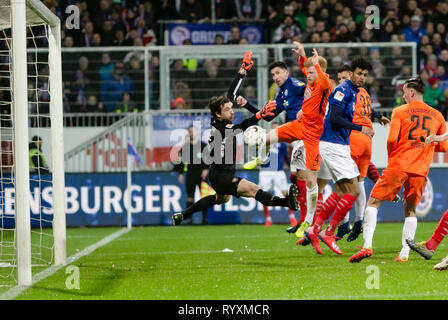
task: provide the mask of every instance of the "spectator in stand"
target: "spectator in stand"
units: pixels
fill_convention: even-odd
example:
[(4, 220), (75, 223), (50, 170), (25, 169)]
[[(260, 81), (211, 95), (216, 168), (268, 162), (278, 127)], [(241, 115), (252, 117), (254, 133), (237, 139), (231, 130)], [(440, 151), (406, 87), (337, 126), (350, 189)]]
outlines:
[(254, 19), (260, 19), (262, 14), (262, 1), (260, 0), (234, 0), (236, 12), (237, 16), (239, 20)]
[(443, 39), (445, 39), (446, 35), (446, 28), (445, 24), (441, 23), (438, 23), (436, 26), (436, 32), (440, 34)]
[(388, 20), (384, 26), (382, 26), (378, 32), (378, 36), (377, 37), (378, 41), (383, 42), (390, 42), (392, 38), (392, 35), (396, 33), (395, 26), (394, 22), (392, 20)]
[(102, 101), (107, 112), (113, 112), (117, 103), (123, 99), (123, 92), (134, 92), (134, 86), (131, 79), (124, 74), (124, 66), (122, 62), (116, 62), (114, 66), (113, 72), (104, 79), (101, 84), (100, 89), (100, 93), (101, 103)]
[(448, 3), (445, 1), (438, 1), (437, 4), (435, 13), (431, 19), (436, 25), (440, 23), (445, 24), (447, 23), (448, 19)]
[(321, 35), (322, 33), (326, 31), (326, 22), (322, 20), (318, 20), (316, 23), (315, 33), (316, 32), (317, 32)]
[(89, 94), (87, 98), (87, 103), (85, 111), (87, 113), (95, 113), (106, 112), (102, 103), (98, 103), (97, 98), (98, 97), (94, 94)]
[(97, 91), (97, 88), (89, 75), (89, 63), (87, 57), (81, 56), (78, 61), (79, 65), (76, 71), (74, 81), (70, 84), (72, 84), (72, 94), (71, 101), (77, 101), (74, 103), (72, 103), (72, 112), (85, 112), (85, 108), (87, 104), (87, 96), (89, 92), (93, 92)]
[(125, 34), (123, 29), (119, 28), (115, 30), (115, 37), (113, 41), (113, 46), (123, 46), (125, 43)]
[(112, 46), (114, 41), (114, 35), (112, 22), (110, 20), (106, 20), (103, 25), (102, 27), (101, 36), (102, 42), (101, 40), (101, 45), (104, 46)]
[(316, 31), (316, 21), (314, 17), (313, 16), (309, 16), (306, 20), (306, 25), (305, 29), (301, 32), (301, 41), (305, 43), (305, 42), (309, 42), (312, 34)]
[(448, 72), (448, 49), (445, 49), (441, 51), (439, 58), (438, 63), (442, 65), (446, 68), (446, 72)]
[(402, 33), (404, 34), (406, 42), (407, 41), (412, 41), (417, 43), (418, 45), (420, 42), (420, 40), (423, 35), (427, 34), (427, 31), (421, 27), (421, 25), (422, 19), (418, 16), (414, 15), (411, 19), (411, 24), (409, 28), (404, 29)]
[(350, 21), (353, 21), (352, 13), (350, 7), (344, 7), (342, 11), (342, 15), (344, 19), (343, 23), (347, 26)]
[[(192, 96), (191, 91), (189, 87), (185, 82), (180, 81), (176, 81), (175, 80), (174, 85), (172, 92), (172, 100), (176, 101), (179, 97), (183, 99), (185, 101), (186, 105), (185, 109), (192, 109), (193, 105), (192, 100)], [(204, 108), (207, 106), (205, 105), (198, 107), (200, 108)]]
[(418, 65), (419, 69), (423, 69), (427, 63), (429, 56), (433, 55), (433, 49), (431, 44), (425, 44), (418, 53), (418, 61), (419, 61)]
[(134, 112), (138, 112), (139, 109), (136, 104), (132, 99), (131, 101), (131, 96), (129, 92), (123, 92), (123, 96), (122, 101), (116, 104), (115, 109), (115, 113), (119, 115), (122, 113)]
[(247, 39), (248, 38), (241, 38), (239, 42), (240, 45), (248, 45), (249, 43)]
[(425, 66), (424, 65), (424, 69), (427, 69), (430, 73), (431, 76), (435, 74), (436, 73), (437, 65), (437, 56), (434, 54), (432, 54), (428, 56), (427, 62)]
[(439, 83), (439, 88), (440, 88), (442, 92), (445, 92), (448, 87), (448, 80), (447, 73), (445, 67), (441, 64), (440, 63), (437, 67), (436, 73), (435, 76), (438, 79)]
[(179, 15), (179, 19), (186, 20), (189, 22), (193, 22), (194, 23), (201, 21), (203, 19), (207, 18), (206, 13), (198, 0), (184, 0), (186, 1), (182, 1)]
[(98, 70), (98, 74), (100, 81), (102, 81), (109, 77), (109, 75), (113, 72), (114, 66), (114, 65), (111, 61), (110, 55), (108, 52), (104, 52), (101, 57), (101, 64)]
[(447, 48), (447, 44), (443, 41), (441, 36), (439, 33), (435, 33), (432, 35), (431, 42), (433, 48), (433, 52), (438, 56), (440, 55), (441, 51)]
[[(325, 31), (326, 32), (322, 32), (321, 37), (321, 42), (324, 43), (329, 43), (331, 40), (331, 36), (329, 32)], [(320, 53), (319, 54), (320, 56)]]
[(392, 86), (396, 86), (404, 84), (405, 80), (411, 78), (411, 67), (408, 65), (403, 65), (401, 69), (399, 74), (393, 77), (391, 83)]
[(224, 39), (222, 35), (218, 34), (215, 37), (215, 38), (214, 44), (217, 45), (223, 45), (224, 43)]
[(111, 13), (111, 4), (112, 3), (107, 0), (100, 0), (99, 4), (99, 8), (100, 10), (95, 15), (95, 26), (98, 30), (104, 26), (104, 21), (105, 23), (108, 19), (109, 20)]
[(345, 42), (343, 43), (350, 42), (357, 42), (358, 39), (353, 35), (355, 34), (350, 33), (348, 29), (346, 24), (340, 24), (337, 29), (336, 32), (336, 37), (335, 41), (338, 42)]
[(283, 36), (283, 32), (284, 28), (288, 27), (291, 29), (291, 33), (292, 37), (299, 37), (301, 34), (300, 29), (295, 25), (294, 25), (292, 16), (285, 16), (283, 22), (274, 32), (274, 34), (272, 40), (274, 43), (278, 43)]
[(64, 39), (63, 43), (63, 47), (67, 47), (69, 48), (74, 46), (74, 42), (72, 37), (70, 36), (66, 36)]
[(425, 103), (438, 110), (446, 117), (445, 106), (444, 107), (445, 99), (444, 95), (438, 84), (438, 79), (435, 77), (430, 77), (428, 80), (428, 84), (425, 92), (423, 98)]
[(128, 67), (126, 67), (128, 77), (131, 79), (134, 86), (134, 91), (132, 94), (133, 101), (136, 103), (139, 109), (143, 109), (144, 104), (145, 100), (144, 99), (145, 95), (144, 88), (144, 71), (142, 65), (141, 59), (138, 55), (134, 54), (134, 55), (130, 57)]
[(422, 71), (421, 69), (420, 76), (421, 80), (425, 83), (425, 85), (427, 84), (429, 79), (431, 76), (428, 70), (424, 69)]
[(432, 21), (428, 21), (424, 29), (426, 30), (428, 36), (431, 37), (432, 37), (433, 34), (435, 30), (434, 27), (434, 23)]
[(401, 13), (406, 15), (411, 16), (415, 15), (415, 11), (418, 7), (418, 4), (416, 0), (408, 0), (406, 8)]
[(97, 47), (102, 46), (102, 41), (101, 37), (99, 33), (95, 33), (92, 38), (91, 45), (93, 47)]
[(240, 39), (241, 35), (240, 34), (240, 28), (237, 26), (232, 26), (230, 30), (229, 38), (227, 42), (227, 44), (232, 44), (234, 45), (239, 44)]
[(149, 71), (150, 87), (149, 91), (150, 103), (150, 109), (154, 110), (159, 109), (160, 109), (159, 98), (160, 94), (159, 73), (159, 57), (155, 55), (151, 56), (151, 61), (149, 65)]
[(89, 47), (92, 46), (92, 41), (94, 33), (94, 27), (93, 23), (89, 21), (90, 22), (87, 22), (83, 31), (83, 37), (82, 41), (83, 41), (81, 46)]
[(216, 0), (216, 5), (215, 3), (216, 9), (216, 18), (219, 19), (236, 19), (237, 15), (235, 5), (235, 1), (233, 0)]
[(210, 97), (222, 95), (226, 93), (228, 89), (228, 83), (221, 75), (218, 68), (215, 64), (211, 64), (206, 67), (206, 73), (200, 85), (201, 90), (198, 90), (198, 94), (195, 95), (195, 108), (204, 108), (207, 104), (210, 98)]

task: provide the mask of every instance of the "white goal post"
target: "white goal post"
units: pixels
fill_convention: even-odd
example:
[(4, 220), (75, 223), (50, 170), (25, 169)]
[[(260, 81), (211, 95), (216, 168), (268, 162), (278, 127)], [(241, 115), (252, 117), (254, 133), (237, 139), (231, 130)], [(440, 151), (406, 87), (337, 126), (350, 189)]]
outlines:
[(12, 51), (11, 57), (12, 77), (11, 81), (12, 103), (11, 112), (13, 116), (15, 193), (15, 232), (18, 285), (32, 286), (31, 253), (30, 193), (29, 156), (28, 146), (29, 140), (28, 123), (29, 125), (27, 81), (27, 27), (35, 25), (43, 25), (47, 28), (48, 50), (49, 85), (50, 100), (49, 108), (52, 155), (51, 159), (52, 185), (52, 199), (53, 219), (52, 223), (54, 242), (54, 264), (59, 265), (66, 265), (66, 239), (64, 166), (62, 79), (60, 29), (60, 19), (38, 0), (0, 0), (1, 11), (0, 16), (0, 30), (11, 29)]

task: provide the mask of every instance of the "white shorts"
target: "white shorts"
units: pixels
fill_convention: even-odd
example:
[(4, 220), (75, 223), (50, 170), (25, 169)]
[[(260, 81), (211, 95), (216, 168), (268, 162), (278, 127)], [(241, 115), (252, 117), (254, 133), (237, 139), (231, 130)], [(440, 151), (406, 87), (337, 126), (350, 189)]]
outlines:
[(345, 145), (333, 143), (325, 141), (320, 141), (319, 146), (319, 151), (322, 157), (321, 170), (326, 170), (333, 181), (336, 182), (343, 179), (351, 179), (355, 178), (359, 176), (359, 171), (357, 166), (351, 157), (350, 145)]
[[(293, 148), (291, 156), (290, 169), (291, 173), (295, 173), (299, 170), (306, 170), (306, 157), (305, 148), (304, 144), (302, 140), (298, 140), (297, 143), (293, 144)], [(331, 180), (332, 178), (327, 168), (322, 161), (318, 173), (317, 177), (320, 179)]]
[(279, 171), (273, 171), (265, 170), (261, 169), (259, 176), (259, 186), (262, 190), (267, 191), (274, 190), (276, 195), (281, 196), (283, 191), (287, 191), (289, 186), (288, 185), (286, 174), (283, 170)]

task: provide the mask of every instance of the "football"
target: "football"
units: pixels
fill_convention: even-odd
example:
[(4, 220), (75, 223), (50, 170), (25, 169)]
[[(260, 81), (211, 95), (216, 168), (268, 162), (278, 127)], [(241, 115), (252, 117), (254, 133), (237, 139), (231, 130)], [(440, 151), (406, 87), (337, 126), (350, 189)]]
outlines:
[(244, 143), (248, 145), (250, 147), (257, 147), (265, 143), (266, 136), (266, 132), (265, 131), (262, 127), (255, 125), (248, 127), (244, 132), (244, 136), (243, 137)]

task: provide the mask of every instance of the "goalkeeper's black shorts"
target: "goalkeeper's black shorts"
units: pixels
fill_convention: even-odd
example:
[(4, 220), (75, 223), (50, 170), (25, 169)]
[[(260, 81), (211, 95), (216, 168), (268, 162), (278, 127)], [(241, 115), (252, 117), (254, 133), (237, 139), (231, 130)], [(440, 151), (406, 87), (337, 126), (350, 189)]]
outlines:
[(230, 195), (238, 197), (237, 192), (238, 183), (243, 179), (234, 175), (234, 171), (228, 171), (224, 170), (222, 171), (218, 171), (211, 168), (208, 177), (209, 179), (210, 185), (215, 191), (219, 195)]

